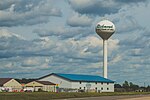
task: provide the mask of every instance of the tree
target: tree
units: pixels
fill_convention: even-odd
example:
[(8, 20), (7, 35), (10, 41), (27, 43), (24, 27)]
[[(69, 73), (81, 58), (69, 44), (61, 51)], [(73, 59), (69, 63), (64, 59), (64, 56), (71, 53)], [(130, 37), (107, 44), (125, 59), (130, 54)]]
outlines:
[(134, 91), (135, 89), (134, 88), (134, 84), (131, 82), (129, 83), (130, 91)]
[(128, 80), (127, 82), (126, 80), (123, 84), (123, 88), (129, 88)]
[(129, 91), (129, 86), (128, 81), (125, 81), (122, 86), (126, 91)]
[(131, 82), (127, 83), (129, 82), (126, 81), (124, 82), (122, 87), (127, 91), (135, 91), (139, 89), (140, 87), (138, 85), (134, 84)]
[(129, 85), (131, 89), (134, 85), (131, 81), (129, 84)]
[(146, 88), (146, 91), (149, 92), (150, 91), (150, 87), (149, 84)]
[(134, 85), (131, 81), (129, 84), (130, 85), (130, 89), (134, 91), (140, 88), (139, 87), (139, 86), (135, 84)]
[(139, 89), (139, 86), (134, 84), (132, 87), (132, 88), (134, 91)]
[(123, 87), (119, 84), (116, 84), (115, 83), (114, 88), (121, 88)]

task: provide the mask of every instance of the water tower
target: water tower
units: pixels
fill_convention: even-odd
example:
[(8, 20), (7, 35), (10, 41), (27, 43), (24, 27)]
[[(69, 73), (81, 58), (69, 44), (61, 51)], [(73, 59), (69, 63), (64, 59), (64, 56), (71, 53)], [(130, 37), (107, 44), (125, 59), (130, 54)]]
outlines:
[(112, 35), (115, 31), (115, 26), (111, 21), (107, 20), (102, 20), (104, 21), (100, 21), (96, 26), (96, 32), (103, 40), (103, 77), (106, 78), (107, 78), (107, 41)]

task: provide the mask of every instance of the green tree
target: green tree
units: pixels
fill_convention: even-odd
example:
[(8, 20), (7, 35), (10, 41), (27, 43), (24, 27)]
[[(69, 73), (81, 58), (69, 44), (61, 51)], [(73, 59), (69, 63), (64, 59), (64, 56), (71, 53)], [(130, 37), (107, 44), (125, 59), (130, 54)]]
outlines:
[(149, 84), (146, 88), (146, 91), (149, 92), (150, 91), (150, 87)]
[(128, 80), (127, 82), (126, 80), (123, 84), (123, 88), (129, 88)]
[(135, 91), (135, 90), (139, 89), (139, 86), (137, 85), (133, 85), (132, 89)]
[(134, 91), (134, 84), (131, 82), (129, 83), (130, 91)]
[(128, 81), (125, 81), (122, 86), (126, 91), (129, 91), (129, 85)]
[(131, 81), (129, 84), (129, 85), (131, 89), (134, 85)]
[(114, 87), (117, 88), (121, 88), (123, 87), (119, 84), (115, 84)]
[(130, 89), (134, 91), (140, 88), (139, 87), (139, 86), (135, 84), (134, 85), (131, 81), (129, 84), (130, 85)]

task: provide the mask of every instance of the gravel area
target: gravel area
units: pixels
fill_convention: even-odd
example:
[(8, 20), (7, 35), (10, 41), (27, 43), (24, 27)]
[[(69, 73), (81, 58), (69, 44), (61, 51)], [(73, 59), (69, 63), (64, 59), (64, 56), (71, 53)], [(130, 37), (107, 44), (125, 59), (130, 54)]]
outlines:
[(150, 100), (150, 96), (148, 97), (142, 97), (134, 98), (124, 99), (120, 99), (123, 100)]
[(125, 95), (123, 96), (106, 96), (96, 97), (92, 97), (78, 98), (74, 98), (64, 99), (60, 99), (63, 100), (150, 100), (150, 95)]

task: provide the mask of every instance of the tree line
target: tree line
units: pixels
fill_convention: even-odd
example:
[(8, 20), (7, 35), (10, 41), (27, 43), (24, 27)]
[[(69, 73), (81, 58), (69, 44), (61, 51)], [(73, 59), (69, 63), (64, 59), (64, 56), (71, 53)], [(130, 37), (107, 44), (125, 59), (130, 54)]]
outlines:
[(148, 85), (147, 87), (143, 86), (140, 86), (131, 82), (125, 81), (122, 85), (118, 84), (116, 84), (114, 85), (116, 93), (117, 92), (149, 92), (150, 90), (150, 86)]

